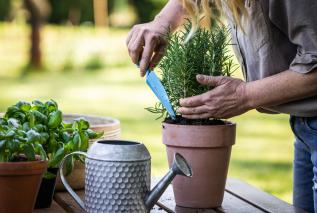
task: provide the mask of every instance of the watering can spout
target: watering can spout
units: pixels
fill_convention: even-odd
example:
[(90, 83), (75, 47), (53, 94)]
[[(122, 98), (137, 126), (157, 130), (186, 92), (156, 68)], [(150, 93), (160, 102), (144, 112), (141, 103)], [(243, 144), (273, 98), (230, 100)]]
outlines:
[(172, 181), (176, 175), (180, 175), (188, 177), (192, 177), (192, 171), (190, 167), (183, 156), (178, 153), (175, 153), (173, 163), (171, 168), (168, 172), (157, 184), (147, 195), (144, 202), (146, 207), (148, 211), (150, 211), (159, 199), (164, 192), (168, 186)]

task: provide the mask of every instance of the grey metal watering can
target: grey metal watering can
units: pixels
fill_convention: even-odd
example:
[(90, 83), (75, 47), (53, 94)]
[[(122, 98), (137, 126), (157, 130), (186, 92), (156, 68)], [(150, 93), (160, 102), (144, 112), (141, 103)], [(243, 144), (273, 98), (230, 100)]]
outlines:
[[(94, 143), (90, 148), (87, 153), (81, 152), (74, 152), (68, 155), (61, 161), (60, 172), (61, 179), (67, 190), (79, 205), (83, 209), (87, 212), (149, 212), (176, 175), (191, 177), (192, 173), (191, 169), (184, 158), (180, 154), (176, 153), (174, 157), (174, 163), (170, 170), (150, 192), (151, 168), (150, 155), (144, 144), (130, 141), (114, 141), (102, 140)], [(86, 156), (85, 165), (86, 165), (85, 172), (85, 201), (84, 203), (68, 184), (63, 174), (63, 167), (66, 159), (73, 155), (82, 155)]]

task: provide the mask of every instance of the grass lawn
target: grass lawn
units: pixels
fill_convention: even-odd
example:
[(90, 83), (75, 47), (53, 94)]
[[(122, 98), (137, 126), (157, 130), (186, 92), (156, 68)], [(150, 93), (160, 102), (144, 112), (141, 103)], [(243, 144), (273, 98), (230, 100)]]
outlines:
[[(82, 113), (116, 117), (122, 122), (122, 135), (124, 139), (136, 140), (144, 142), (152, 154), (152, 169), (153, 175), (163, 175), (167, 170), (167, 164), (164, 147), (161, 141), (160, 120), (155, 120), (155, 116), (149, 113), (143, 108), (154, 105), (156, 99), (139, 75), (135, 66), (130, 63), (125, 45), (125, 37), (128, 30), (108, 30), (85, 27), (78, 28), (49, 26), (44, 28), (42, 44), (45, 64), (47, 70), (43, 72), (34, 72), (25, 76), (20, 75), (27, 61), (28, 45), (28, 30), (24, 25), (0, 24), (0, 111), (4, 111), (8, 105), (13, 104), (19, 100), (25, 100), (30, 101), (34, 99), (46, 100), (54, 98), (59, 104), (64, 113)], [(229, 176), (239, 178), (252, 184), (289, 202), (291, 201), (292, 178), (293, 137), (288, 124), (288, 115), (265, 115), (252, 111), (246, 114), (233, 119), (238, 124), (237, 140), (232, 153)], [(90, 70), (85, 68), (90, 58), (104, 63), (104, 67), (99, 70)]]

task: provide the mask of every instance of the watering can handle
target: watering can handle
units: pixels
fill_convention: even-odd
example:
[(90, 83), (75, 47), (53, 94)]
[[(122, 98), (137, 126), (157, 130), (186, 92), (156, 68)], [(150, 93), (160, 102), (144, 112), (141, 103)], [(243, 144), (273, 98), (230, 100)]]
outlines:
[(61, 162), (59, 171), (61, 180), (66, 189), (77, 203), (84, 211), (85, 209), (85, 205), (83, 201), (81, 199), (75, 192), (68, 183), (65, 177), (64, 178), (63, 170), (64, 164), (67, 158), (74, 155), (85, 155), (83, 156), (87, 157), (87, 153), (78, 151), (69, 154), (65, 156)]

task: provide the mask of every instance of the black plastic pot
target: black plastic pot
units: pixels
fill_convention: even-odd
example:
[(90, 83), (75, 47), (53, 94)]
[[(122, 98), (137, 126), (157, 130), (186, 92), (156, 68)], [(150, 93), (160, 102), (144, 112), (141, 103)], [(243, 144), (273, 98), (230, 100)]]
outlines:
[[(36, 203), (34, 208), (37, 209), (46, 208), (50, 208), (53, 198), (55, 189), (56, 177), (51, 179), (42, 178), (42, 183), (41, 181), (40, 189), (37, 196)], [(52, 173), (56, 176), (58, 172), (58, 168), (47, 168), (48, 172)]]

